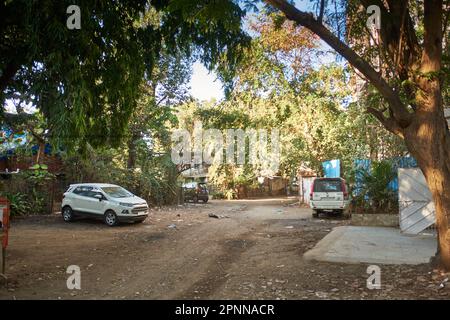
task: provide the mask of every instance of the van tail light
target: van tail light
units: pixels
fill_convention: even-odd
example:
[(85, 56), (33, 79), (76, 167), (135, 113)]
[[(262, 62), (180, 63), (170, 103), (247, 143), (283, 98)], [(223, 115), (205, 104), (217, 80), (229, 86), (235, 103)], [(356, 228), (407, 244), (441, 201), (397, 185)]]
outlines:
[(344, 200), (348, 200), (349, 199), (349, 195), (346, 185), (345, 180), (342, 180), (341, 182), (343, 194), (344, 196)]

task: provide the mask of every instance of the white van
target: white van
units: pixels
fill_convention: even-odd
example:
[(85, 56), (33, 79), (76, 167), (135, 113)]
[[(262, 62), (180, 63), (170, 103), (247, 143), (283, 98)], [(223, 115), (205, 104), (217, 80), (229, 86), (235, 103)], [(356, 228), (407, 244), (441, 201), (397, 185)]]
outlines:
[(311, 186), (310, 199), (310, 206), (313, 210), (313, 217), (316, 218), (320, 213), (325, 212), (338, 213), (336, 214), (342, 215), (349, 202), (349, 196), (347, 187), (344, 179), (340, 178), (316, 178)]

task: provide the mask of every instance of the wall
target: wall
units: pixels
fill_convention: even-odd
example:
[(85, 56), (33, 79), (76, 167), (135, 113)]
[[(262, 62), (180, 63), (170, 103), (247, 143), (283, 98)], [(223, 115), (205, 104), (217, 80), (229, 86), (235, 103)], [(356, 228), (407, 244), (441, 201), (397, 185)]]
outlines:
[(399, 215), (395, 214), (352, 214), (351, 219), (351, 224), (357, 226), (369, 226), (390, 227), (399, 227)]
[(238, 199), (251, 198), (265, 197), (278, 196), (285, 196), (287, 190), (286, 186), (288, 185), (289, 180), (281, 177), (273, 177), (272, 179), (268, 178), (264, 178), (264, 183), (258, 188), (250, 188), (242, 186), (238, 190)]
[(309, 204), (310, 200), (310, 195), (311, 187), (315, 178), (316, 177), (303, 177), (301, 180), (302, 186), (301, 190), (303, 191), (303, 196), (301, 193), (300, 196), (300, 201), (304, 200), (303, 201), (303, 203), (308, 204)]

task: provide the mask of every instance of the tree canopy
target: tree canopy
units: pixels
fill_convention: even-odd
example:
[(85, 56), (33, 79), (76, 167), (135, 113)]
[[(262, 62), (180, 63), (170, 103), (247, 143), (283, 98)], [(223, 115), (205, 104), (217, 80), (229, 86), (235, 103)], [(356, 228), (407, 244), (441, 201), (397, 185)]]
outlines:
[[(73, 141), (89, 140), (92, 145), (110, 144), (117, 145), (125, 131), (131, 113), (136, 108), (140, 85), (143, 79), (151, 80), (152, 71), (157, 63), (162, 50), (180, 52), (185, 55), (199, 57), (210, 69), (222, 58), (232, 67), (239, 57), (240, 49), (249, 38), (241, 29), (241, 22), (244, 12), (236, 3), (229, 1), (151, 1), (94, 1), (35, 1), (15, 0), (0, 2), (0, 99), (3, 115), (6, 101), (14, 102), (18, 113), (22, 113), (24, 104), (31, 104), (44, 116), (51, 137), (69, 147)], [(67, 6), (77, 4), (81, 10), (81, 29), (69, 30), (66, 25)]]

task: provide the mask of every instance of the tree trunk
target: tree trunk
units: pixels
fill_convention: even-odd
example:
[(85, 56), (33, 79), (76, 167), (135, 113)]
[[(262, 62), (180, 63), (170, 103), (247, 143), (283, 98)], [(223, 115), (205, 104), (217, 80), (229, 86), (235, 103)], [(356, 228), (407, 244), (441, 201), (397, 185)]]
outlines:
[(436, 212), (436, 226), (438, 233), (438, 241), (439, 247), (438, 251), (442, 265), (448, 270), (450, 270), (450, 196), (450, 135), (445, 117), (444, 118), (443, 103), (439, 79), (420, 79), (420, 91), (416, 99), (419, 103), (419, 108), (416, 112), (414, 120), (410, 126), (404, 130), (404, 134), (405, 142), (409, 151), (417, 161), (426, 179), (429, 188), (432, 194)]
[(450, 140), (444, 117), (436, 117), (432, 114), (425, 114), (420, 124), (415, 121), (411, 128), (406, 131), (405, 140), (409, 150), (416, 159), (424, 175), (433, 197), (436, 211), (436, 226), (438, 233), (438, 254), (440, 257), (440, 261), (447, 270), (450, 270), (450, 232), (449, 228), (450, 214), (450, 173), (449, 166), (450, 156), (446, 146)]
[(35, 161), (35, 164), (40, 164), (41, 159), (41, 155), (45, 152), (45, 143), (41, 142), (39, 142), (37, 153)]
[(440, 73), (442, 61), (442, 31), (441, 27), (442, 15), (442, 0), (425, 0), (424, 25), (425, 29), (424, 40), (424, 49), (422, 57), (420, 72), (415, 81), (418, 85), (416, 100), (418, 106), (412, 123), (403, 131), (406, 144), (410, 152), (417, 160), (426, 180), (433, 197), (436, 211), (436, 225), (438, 233), (438, 255), (442, 264), (446, 269), (450, 271), (450, 232), (449, 228), (450, 212), (450, 133), (444, 115)]
[(136, 149), (136, 145), (137, 137), (134, 135), (132, 135), (128, 141), (128, 153), (127, 168), (130, 169), (134, 169), (136, 164), (136, 156), (137, 154)]

